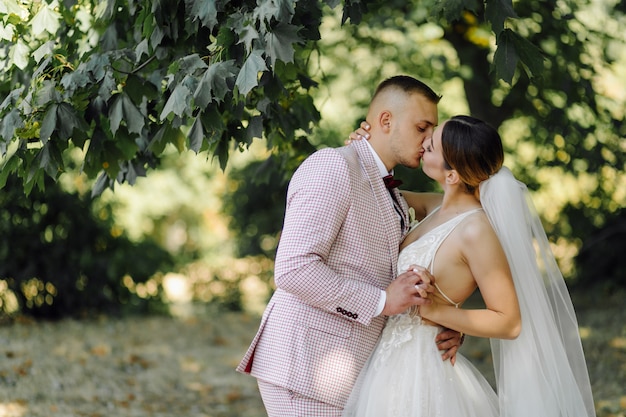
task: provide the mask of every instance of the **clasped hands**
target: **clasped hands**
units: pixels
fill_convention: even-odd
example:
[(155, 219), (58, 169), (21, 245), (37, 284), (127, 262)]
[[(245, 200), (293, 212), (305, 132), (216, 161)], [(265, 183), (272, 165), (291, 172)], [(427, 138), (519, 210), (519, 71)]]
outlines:
[(407, 271), (401, 274), (393, 280), (386, 290), (386, 302), (382, 314), (389, 316), (401, 313), (414, 306), (419, 306), (432, 303), (432, 301), (429, 297), (430, 293), (433, 293), (435, 289), (433, 285), (434, 278), (427, 269), (416, 265), (411, 265)]
[[(414, 306), (420, 306), (432, 304), (430, 294), (435, 291), (434, 282), (435, 279), (426, 268), (412, 264), (407, 271), (401, 274), (393, 280), (386, 290), (386, 302), (382, 314), (387, 316), (401, 313)], [(442, 360), (450, 359), (453, 366), (456, 361), (456, 354), (462, 342), (462, 336), (459, 332), (449, 329), (445, 329), (437, 335), (435, 341), (442, 352)]]

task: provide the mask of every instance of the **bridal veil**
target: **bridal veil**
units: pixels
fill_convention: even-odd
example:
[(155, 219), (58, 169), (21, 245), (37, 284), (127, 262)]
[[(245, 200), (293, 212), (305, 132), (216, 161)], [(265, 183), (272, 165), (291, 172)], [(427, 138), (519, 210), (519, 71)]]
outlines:
[(596, 417), (587, 369), (574, 310), (565, 282), (552, 253), (544, 230), (524, 183), (517, 181), (509, 169), (503, 167), (494, 176), (480, 184), (480, 198), (483, 208), (500, 240), (509, 262), (520, 306), (522, 318), (522, 332), (516, 340), (491, 340), (501, 417), (525, 417), (534, 416), (557, 417)]

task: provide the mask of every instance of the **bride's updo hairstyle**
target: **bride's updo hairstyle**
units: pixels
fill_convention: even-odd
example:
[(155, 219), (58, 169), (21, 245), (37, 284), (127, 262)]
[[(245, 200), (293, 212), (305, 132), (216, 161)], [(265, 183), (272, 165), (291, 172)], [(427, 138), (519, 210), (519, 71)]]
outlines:
[(442, 132), (442, 152), (446, 169), (452, 169), (456, 170), (461, 180), (465, 185), (469, 193), (475, 194), (479, 184), (497, 172), (503, 166), (504, 156), (502, 142), (499, 134), (495, 129), (483, 121), (473, 117), (460, 115), (452, 117), (444, 124)]

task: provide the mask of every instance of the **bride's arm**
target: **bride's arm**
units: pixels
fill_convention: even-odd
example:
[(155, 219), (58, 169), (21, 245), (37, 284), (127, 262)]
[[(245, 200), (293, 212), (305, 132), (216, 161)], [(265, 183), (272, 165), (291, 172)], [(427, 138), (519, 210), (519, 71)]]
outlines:
[(420, 221), (429, 214), (437, 207), (440, 206), (443, 198), (443, 194), (430, 192), (419, 192), (400, 190), (401, 194), (405, 199), (410, 207), (414, 208), (416, 219)]
[(463, 258), (467, 264), (479, 288), (486, 307), (482, 309), (465, 309), (436, 303), (420, 306), (420, 314), (425, 318), (441, 325), (473, 336), (506, 339), (515, 339), (519, 334), (522, 326), (519, 305), (509, 266), (504, 252), (496, 235), (486, 217), (481, 217), (473, 221), (469, 222), (460, 229), (460, 245)]

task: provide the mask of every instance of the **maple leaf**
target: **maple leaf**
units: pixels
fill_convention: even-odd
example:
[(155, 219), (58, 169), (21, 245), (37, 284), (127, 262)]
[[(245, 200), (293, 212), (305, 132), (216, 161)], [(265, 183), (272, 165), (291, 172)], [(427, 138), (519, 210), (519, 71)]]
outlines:
[(121, 122), (123, 119), (125, 121), (129, 132), (131, 132), (139, 134), (143, 128), (145, 121), (143, 116), (137, 107), (133, 104), (131, 99), (125, 94), (120, 94), (114, 101), (111, 107), (109, 114), (111, 132), (115, 134), (118, 129)]
[(177, 85), (171, 95), (168, 99), (161, 113), (160, 118), (162, 122), (171, 112), (180, 117), (184, 114), (188, 106), (188, 102), (191, 95), (191, 93), (187, 87), (182, 83)]
[(41, 8), (33, 18), (30, 23), (32, 29), (32, 33), (36, 36), (40, 35), (45, 31), (53, 35), (56, 33), (60, 26), (61, 15), (56, 10), (58, 7), (58, 1), (54, 1), (50, 4), (43, 3), (45, 6)]
[(293, 62), (294, 52), (293, 44), (301, 41), (301, 39), (297, 33), (300, 29), (300, 27), (293, 25), (280, 23), (270, 32), (266, 36), (266, 51), (270, 58), (272, 67), (274, 67), (277, 59), (279, 59), (284, 62)]
[(236, 67), (233, 60), (222, 62), (218, 62), (210, 65), (201, 78), (194, 92), (194, 99), (196, 105), (203, 108), (213, 101), (221, 102), (225, 96), (232, 89), (228, 86), (227, 81), (235, 76), (236, 72)]
[(245, 62), (240, 71), (236, 81), (236, 84), (241, 94), (246, 95), (256, 86), (258, 85), (258, 74), (263, 71), (267, 71), (267, 67), (260, 50), (254, 50), (248, 57)]
[(243, 28), (239, 34), (240, 41), (237, 44), (244, 43), (247, 53), (250, 53), (252, 46), (253, 41), (259, 39), (259, 34), (257, 30), (250, 25), (248, 25)]
[(493, 64), (495, 67), (497, 77), (510, 84), (511, 84), (519, 58), (511, 39), (511, 30), (506, 29), (499, 34), (497, 41), (497, 48), (494, 55)]
[(202, 24), (212, 30), (218, 22), (217, 15), (218, 11), (216, 5), (217, 2), (214, 0), (185, 0), (186, 8), (190, 10), (190, 14), (192, 18), (200, 20)]
[(189, 148), (195, 152), (198, 153), (202, 145), (204, 138), (204, 131), (200, 117), (197, 117), (194, 122), (190, 130), (188, 135), (189, 141)]

